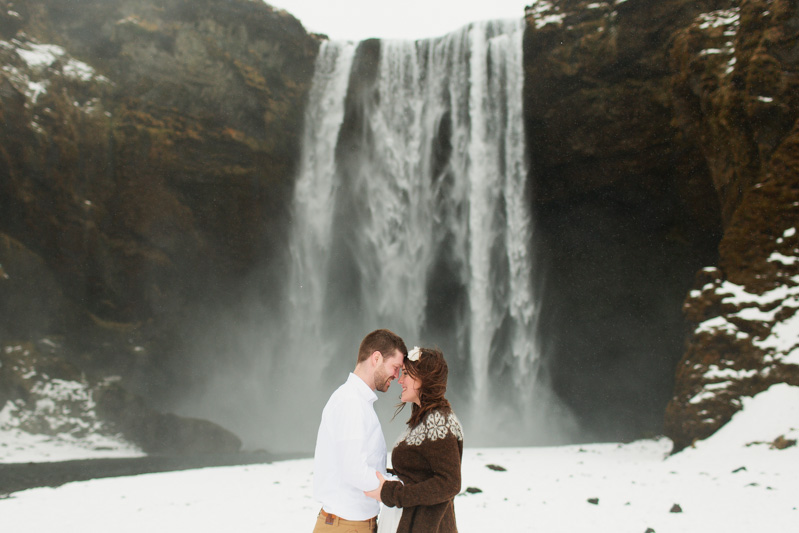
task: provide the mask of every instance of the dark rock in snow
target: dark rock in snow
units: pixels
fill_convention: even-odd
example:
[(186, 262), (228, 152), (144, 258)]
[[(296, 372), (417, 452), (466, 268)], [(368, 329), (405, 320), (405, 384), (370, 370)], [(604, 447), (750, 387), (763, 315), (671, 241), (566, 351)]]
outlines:
[(777, 449), (781, 450), (797, 445), (797, 439), (787, 439), (783, 436), (778, 436), (770, 446), (773, 449)]

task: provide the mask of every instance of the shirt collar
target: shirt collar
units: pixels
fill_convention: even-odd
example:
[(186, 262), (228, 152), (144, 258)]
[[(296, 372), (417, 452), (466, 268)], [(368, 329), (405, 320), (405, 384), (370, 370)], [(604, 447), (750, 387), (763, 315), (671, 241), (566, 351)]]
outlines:
[(373, 390), (358, 376), (351, 372), (348, 378), (347, 383), (351, 385), (364, 400), (372, 403), (377, 400), (377, 396)]

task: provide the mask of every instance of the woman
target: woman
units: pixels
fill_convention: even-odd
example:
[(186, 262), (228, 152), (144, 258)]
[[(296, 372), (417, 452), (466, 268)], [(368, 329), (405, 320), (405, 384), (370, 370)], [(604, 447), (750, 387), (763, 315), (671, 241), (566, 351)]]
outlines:
[[(382, 502), (387, 506), (403, 509), (396, 529), (397, 533), (457, 533), (453, 499), (459, 493), (461, 485), (461, 464), (463, 449), (463, 433), (459, 422), (445, 397), (448, 367), (440, 350), (415, 347), (405, 358), (399, 382), (403, 390), (398, 414), (407, 402), (412, 404), (412, 412), (406, 429), (391, 452), (393, 471), (400, 481), (385, 480), (379, 472), (375, 473), (380, 481), (379, 487), (365, 494)], [(385, 530), (381, 524), (379, 532)]]

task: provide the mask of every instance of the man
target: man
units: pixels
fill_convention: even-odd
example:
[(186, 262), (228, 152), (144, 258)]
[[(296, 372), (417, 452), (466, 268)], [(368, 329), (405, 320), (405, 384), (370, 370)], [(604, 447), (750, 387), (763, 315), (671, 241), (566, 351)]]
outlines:
[(391, 331), (381, 329), (369, 333), (361, 343), (355, 370), (349, 374), (348, 380), (333, 393), (323, 411), (317, 439), (314, 460), (314, 498), (322, 503), (322, 509), (318, 515), (314, 533), (330, 533), (338, 531), (354, 531), (368, 533), (376, 532), (376, 518), (380, 507), (376, 500), (366, 497), (364, 491), (374, 490), (379, 485), (374, 471), (386, 472), (386, 445), (382, 430), (373, 405), (377, 398), (375, 391), (387, 392), (392, 380), (398, 379), (407, 349), (402, 339)]

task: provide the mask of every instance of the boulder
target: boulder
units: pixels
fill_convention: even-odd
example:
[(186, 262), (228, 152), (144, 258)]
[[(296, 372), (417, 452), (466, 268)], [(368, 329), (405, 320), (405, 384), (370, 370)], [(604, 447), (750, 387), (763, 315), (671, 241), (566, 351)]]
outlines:
[(170, 455), (191, 455), (213, 453), (234, 453), (240, 451), (242, 442), (236, 435), (217, 424), (206, 420), (180, 416), (169, 413), (160, 413), (151, 408), (142, 398), (130, 393), (115, 383), (111, 382), (98, 387), (95, 393), (98, 414), (115, 430), (149, 454)]

